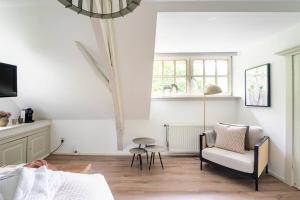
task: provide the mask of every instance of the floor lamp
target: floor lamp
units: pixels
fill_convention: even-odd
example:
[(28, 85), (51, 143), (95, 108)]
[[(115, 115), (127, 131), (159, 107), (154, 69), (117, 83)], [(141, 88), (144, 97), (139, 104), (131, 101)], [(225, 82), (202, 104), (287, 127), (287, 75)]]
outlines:
[(204, 133), (206, 130), (206, 95), (212, 95), (222, 93), (222, 89), (219, 86), (210, 84), (208, 85), (206, 85), (204, 89), (204, 94), (203, 92), (204, 96), (203, 100), (204, 104), (203, 104), (204, 106)]

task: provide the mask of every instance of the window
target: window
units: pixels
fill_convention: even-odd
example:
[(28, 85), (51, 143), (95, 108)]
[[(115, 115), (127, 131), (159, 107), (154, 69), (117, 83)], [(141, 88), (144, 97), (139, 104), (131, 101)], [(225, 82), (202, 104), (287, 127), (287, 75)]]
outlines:
[(197, 57), (175, 58), (163, 58), (156, 58), (154, 62), (153, 73), (152, 92), (153, 96), (193, 96), (202, 95), (203, 93), (204, 86), (210, 84), (215, 84), (221, 87), (224, 95), (231, 95), (231, 57)]
[(185, 60), (156, 60), (155, 62), (154, 60), (153, 81), (152, 88), (153, 94), (159, 94), (161, 95), (167, 92), (174, 94), (187, 94), (187, 61)]

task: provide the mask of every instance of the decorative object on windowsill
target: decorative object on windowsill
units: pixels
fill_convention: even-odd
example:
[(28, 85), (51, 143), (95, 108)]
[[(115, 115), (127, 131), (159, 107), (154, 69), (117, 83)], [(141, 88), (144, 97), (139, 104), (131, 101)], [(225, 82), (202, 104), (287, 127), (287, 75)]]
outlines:
[(267, 107), (271, 107), (270, 84), (270, 64), (267, 64), (248, 69), (245, 72), (245, 106)]
[(125, 0), (127, 1), (121, 0), (79, 0), (75, 1), (69, 0), (57, 0), (61, 3), (67, 8), (68, 8), (79, 14), (80, 14), (93, 18), (111, 19), (125, 16), (134, 10), (138, 7), (141, 1), (142, 0)]
[(9, 117), (11, 116), (11, 113), (2, 111), (0, 111), (0, 127), (6, 127), (9, 121)]
[(204, 133), (206, 130), (206, 95), (212, 95), (222, 93), (222, 89), (219, 86), (210, 84), (208, 85), (206, 85), (204, 89), (204, 94), (203, 92), (204, 96), (203, 101), (204, 111), (204, 115), (203, 117), (204, 121), (203, 126), (204, 124)]
[(163, 87), (163, 92), (165, 95), (176, 94), (178, 93), (178, 86), (175, 84), (170, 84), (172, 85), (167, 85)]

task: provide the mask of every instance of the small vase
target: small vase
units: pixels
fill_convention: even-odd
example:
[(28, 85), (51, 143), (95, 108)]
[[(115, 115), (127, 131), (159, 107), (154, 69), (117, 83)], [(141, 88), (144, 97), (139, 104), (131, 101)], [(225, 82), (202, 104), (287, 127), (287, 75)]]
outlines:
[(0, 127), (6, 127), (9, 121), (10, 120), (6, 117), (1, 117), (0, 120)]

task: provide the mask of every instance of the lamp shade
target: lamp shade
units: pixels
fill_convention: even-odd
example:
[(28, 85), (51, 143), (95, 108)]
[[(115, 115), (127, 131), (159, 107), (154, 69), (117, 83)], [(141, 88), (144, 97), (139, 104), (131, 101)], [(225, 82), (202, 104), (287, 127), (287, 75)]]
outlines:
[(204, 95), (212, 95), (222, 93), (222, 89), (218, 86), (217, 85), (209, 84), (210, 85), (206, 85), (204, 89)]

